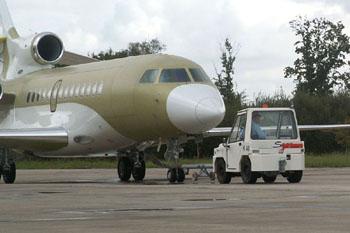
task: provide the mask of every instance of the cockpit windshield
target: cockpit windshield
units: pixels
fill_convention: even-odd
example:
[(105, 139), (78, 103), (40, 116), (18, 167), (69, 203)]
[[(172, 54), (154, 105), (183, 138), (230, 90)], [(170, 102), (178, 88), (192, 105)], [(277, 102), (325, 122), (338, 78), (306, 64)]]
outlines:
[(207, 75), (202, 69), (196, 68), (190, 68), (189, 70), (191, 74), (194, 81), (197, 82), (205, 82), (210, 81), (210, 79)]
[(252, 115), (251, 138), (254, 140), (266, 140), (289, 139), (297, 139), (298, 135), (297, 134), (297, 130), (294, 115), (292, 111), (253, 111)]
[(159, 74), (159, 69), (150, 69), (152, 70), (147, 70), (143, 75), (140, 81), (140, 83), (154, 83), (156, 80)]
[(160, 83), (168, 83), (185, 82), (191, 82), (191, 81), (185, 69), (163, 69), (160, 76)]

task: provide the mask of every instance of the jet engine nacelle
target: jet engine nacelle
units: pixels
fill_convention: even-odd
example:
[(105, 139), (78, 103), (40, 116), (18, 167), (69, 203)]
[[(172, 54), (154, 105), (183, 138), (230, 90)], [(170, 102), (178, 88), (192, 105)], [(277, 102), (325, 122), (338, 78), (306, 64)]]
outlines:
[(31, 45), (31, 50), (34, 61), (41, 65), (46, 65), (50, 64), (52, 65), (56, 64), (62, 59), (64, 51), (64, 47), (62, 42), (60, 38), (56, 35), (54, 33), (48, 32), (44, 32), (42, 33), (36, 34), (32, 40)]

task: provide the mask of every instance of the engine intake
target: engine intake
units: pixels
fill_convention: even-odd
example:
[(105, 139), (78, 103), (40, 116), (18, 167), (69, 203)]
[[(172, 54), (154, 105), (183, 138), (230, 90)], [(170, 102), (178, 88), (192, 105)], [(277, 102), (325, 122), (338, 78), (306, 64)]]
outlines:
[(32, 56), (35, 61), (41, 65), (54, 64), (58, 63), (62, 58), (63, 57), (64, 49), (63, 43), (59, 37), (53, 33), (49, 32), (45, 32), (39, 34), (35, 36), (32, 42)]

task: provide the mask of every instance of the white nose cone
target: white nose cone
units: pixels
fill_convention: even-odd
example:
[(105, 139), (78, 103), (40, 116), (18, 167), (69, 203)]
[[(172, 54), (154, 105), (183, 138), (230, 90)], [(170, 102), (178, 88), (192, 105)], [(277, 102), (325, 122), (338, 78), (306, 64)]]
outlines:
[(218, 90), (212, 86), (200, 84), (190, 84), (177, 87), (170, 93), (167, 102), (167, 110), (168, 116), (173, 125), (182, 131), (189, 134), (199, 134), (207, 131), (215, 127), (223, 120), (225, 113), (225, 107), (221, 96)]

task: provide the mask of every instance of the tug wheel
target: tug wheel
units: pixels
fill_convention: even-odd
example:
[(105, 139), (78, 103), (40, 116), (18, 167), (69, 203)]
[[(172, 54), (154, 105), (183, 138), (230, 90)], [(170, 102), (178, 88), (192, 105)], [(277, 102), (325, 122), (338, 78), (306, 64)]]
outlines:
[(217, 177), (218, 180), (220, 184), (228, 184), (232, 181), (231, 180), (232, 177), (230, 173), (226, 172), (226, 166), (225, 162), (221, 159), (220, 159), (216, 161), (215, 165), (215, 169)]
[(289, 183), (299, 183), (301, 180), (303, 175), (303, 171), (289, 171), (287, 177), (287, 181), (288, 179)]
[(241, 176), (243, 183), (248, 184), (255, 184), (257, 180), (258, 176), (255, 172), (252, 172), (251, 167), (251, 162), (249, 158), (243, 158), (241, 161)]

